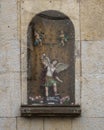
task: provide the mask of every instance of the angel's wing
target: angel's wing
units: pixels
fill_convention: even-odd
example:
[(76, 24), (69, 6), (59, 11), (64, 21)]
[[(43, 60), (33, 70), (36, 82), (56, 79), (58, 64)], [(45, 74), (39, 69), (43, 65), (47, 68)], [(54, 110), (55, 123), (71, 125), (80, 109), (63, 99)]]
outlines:
[(50, 62), (49, 56), (48, 58), (45, 53), (44, 54), (43, 53), (41, 57), (42, 63), (46, 66), (47, 66), (51, 63)]
[(59, 62), (56, 66), (56, 72), (58, 73), (67, 69), (69, 66), (68, 64), (60, 63)]

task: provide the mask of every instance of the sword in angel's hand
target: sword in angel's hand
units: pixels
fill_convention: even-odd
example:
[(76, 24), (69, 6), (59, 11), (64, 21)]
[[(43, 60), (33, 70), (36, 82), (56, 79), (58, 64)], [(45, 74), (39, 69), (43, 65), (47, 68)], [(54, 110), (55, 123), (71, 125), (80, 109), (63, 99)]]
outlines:
[(47, 57), (45, 53), (43, 54), (42, 54), (41, 58), (42, 62), (46, 67), (50, 65), (50, 61), (49, 57)]

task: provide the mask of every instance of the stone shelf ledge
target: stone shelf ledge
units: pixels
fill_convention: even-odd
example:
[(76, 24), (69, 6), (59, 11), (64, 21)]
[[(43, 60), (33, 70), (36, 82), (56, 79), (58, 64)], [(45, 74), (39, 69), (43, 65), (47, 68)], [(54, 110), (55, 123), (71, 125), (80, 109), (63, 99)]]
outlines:
[(49, 116), (47, 117), (51, 116), (50, 117), (52, 116), (61, 117), (61, 116), (66, 117), (77, 117), (81, 115), (81, 110), (80, 105), (22, 105), (21, 108), (21, 116), (24, 117), (45, 117)]

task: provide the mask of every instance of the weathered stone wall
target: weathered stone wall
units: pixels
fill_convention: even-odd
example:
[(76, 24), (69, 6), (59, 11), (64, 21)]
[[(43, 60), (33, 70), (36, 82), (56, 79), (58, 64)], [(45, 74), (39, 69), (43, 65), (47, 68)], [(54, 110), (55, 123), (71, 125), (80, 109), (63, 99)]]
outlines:
[[(104, 96), (104, 36), (104, 0), (9, 0), (0, 0), (0, 130), (61, 130), (93, 130), (91, 129), (98, 130), (104, 130), (104, 102), (103, 104)], [(22, 103), (26, 103), (26, 81), (26, 65), (26, 35), (27, 28), (29, 23), (31, 19), (35, 14), (45, 10), (50, 10), (48, 9), (58, 10), (68, 15), (74, 24), (75, 28), (76, 38), (75, 37), (76, 43), (76, 55), (78, 55), (76, 61), (76, 97), (78, 97), (77, 102), (80, 102), (82, 110), (82, 114), (81, 117), (75, 119), (69, 118), (34, 118), (30, 119), (26, 118), (20, 118), (20, 106)]]

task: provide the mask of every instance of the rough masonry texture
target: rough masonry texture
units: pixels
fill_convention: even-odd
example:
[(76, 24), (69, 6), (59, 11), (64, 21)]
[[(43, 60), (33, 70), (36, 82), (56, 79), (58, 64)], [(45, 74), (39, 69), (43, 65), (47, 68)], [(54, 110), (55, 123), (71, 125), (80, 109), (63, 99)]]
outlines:
[[(10, 0), (12, 1), (6, 0), (0, 0), (0, 130), (93, 130), (91, 129), (98, 130), (104, 130), (104, 102), (103, 104), (104, 96), (104, 0)], [(42, 118), (22, 118), (20, 115), (20, 108), (21, 104), (25, 104), (27, 98), (26, 79), (27, 75), (26, 64), (26, 57), (27, 51), (26, 53), (27, 45), (26, 47), (27, 37), (27, 30), (29, 23), (34, 16), (38, 13), (47, 10), (56, 10), (60, 11), (68, 16), (72, 21), (74, 25), (75, 29), (75, 41), (76, 49), (75, 53), (76, 59), (76, 65), (75, 63), (76, 71), (75, 73), (76, 77), (76, 102), (81, 104), (82, 113), (81, 117), (77, 118), (54, 118), (50, 117)]]

